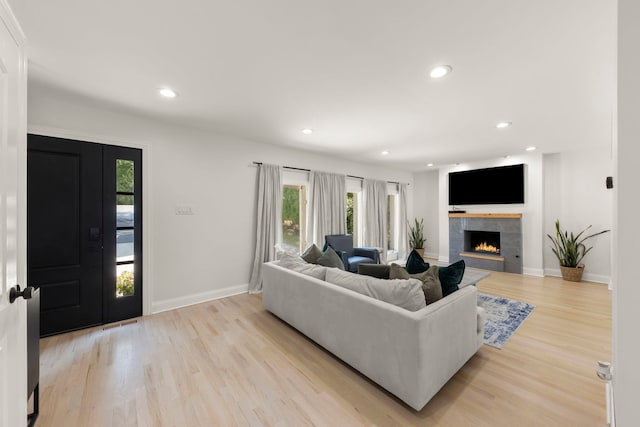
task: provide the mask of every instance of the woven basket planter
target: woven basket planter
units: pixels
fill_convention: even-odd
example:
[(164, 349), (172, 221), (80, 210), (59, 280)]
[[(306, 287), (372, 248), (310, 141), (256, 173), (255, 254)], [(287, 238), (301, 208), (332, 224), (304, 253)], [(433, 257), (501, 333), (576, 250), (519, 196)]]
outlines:
[(568, 267), (560, 266), (562, 276), (563, 280), (575, 282), (582, 282), (582, 277), (584, 270), (584, 264), (581, 264), (576, 267)]

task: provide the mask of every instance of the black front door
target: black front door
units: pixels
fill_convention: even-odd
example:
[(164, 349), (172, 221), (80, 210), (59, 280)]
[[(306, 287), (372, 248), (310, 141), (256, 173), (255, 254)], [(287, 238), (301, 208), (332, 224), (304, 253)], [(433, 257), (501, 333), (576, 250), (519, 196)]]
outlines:
[[(141, 269), (141, 158), (140, 150), (116, 147), (37, 135), (28, 135), (27, 206), (28, 283), (41, 289), (41, 335), (49, 335), (141, 315), (142, 299), (141, 277), (138, 273)], [(116, 188), (119, 176), (131, 188), (121, 197)], [(127, 236), (121, 239), (118, 228), (125, 221), (129, 227)], [(126, 159), (125, 170), (118, 170), (118, 159)], [(121, 267), (117, 264), (126, 258), (126, 264)], [(113, 153), (120, 154), (111, 162)]]

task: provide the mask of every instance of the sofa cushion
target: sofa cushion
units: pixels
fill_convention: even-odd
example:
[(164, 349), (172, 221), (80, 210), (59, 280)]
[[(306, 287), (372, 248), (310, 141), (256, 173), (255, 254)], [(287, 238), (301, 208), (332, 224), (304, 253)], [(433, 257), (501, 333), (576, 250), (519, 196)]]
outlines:
[(345, 270), (344, 264), (340, 256), (333, 248), (329, 246), (325, 251), (321, 257), (317, 259), (317, 264), (322, 265), (328, 267), (332, 267), (336, 268), (340, 270)]
[(301, 256), (302, 259), (309, 263), (316, 264), (318, 263), (318, 259), (323, 255), (323, 252), (314, 244), (311, 245), (311, 246), (307, 248), (303, 254)]
[(464, 275), (465, 267), (465, 263), (463, 259), (452, 264), (447, 267), (439, 267), (438, 272), (440, 281), (442, 286), (443, 298), (459, 289), (458, 285), (461, 282)]
[(419, 273), (427, 271), (430, 267), (429, 263), (425, 262), (421, 255), (413, 249), (407, 259), (406, 266), (406, 270), (411, 274)]
[(277, 263), (281, 266), (288, 269), (317, 278), (321, 280), (325, 280), (325, 274), (327, 267), (322, 266), (308, 263), (298, 256), (293, 256), (289, 254), (284, 254), (282, 259)]
[(331, 269), (327, 269), (326, 276), (326, 281), (335, 285), (340, 286), (370, 297), (386, 302), (411, 311), (416, 311), (426, 307), (425, 298), (422, 289), (422, 283), (416, 279), (403, 280), (405, 279), (388, 280)]
[(358, 264), (358, 274), (365, 275), (382, 279), (389, 279), (390, 266), (385, 264)]
[(428, 305), (442, 298), (443, 294), (441, 284), (438, 275), (438, 266), (432, 266), (425, 272), (413, 274), (409, 274), (405, 268), (397, 264), (391, 264), (389, 278), (392, 279), (405, 279), (414, 278), (420, 280), (422, 283), (422, 288), (427, 306)]

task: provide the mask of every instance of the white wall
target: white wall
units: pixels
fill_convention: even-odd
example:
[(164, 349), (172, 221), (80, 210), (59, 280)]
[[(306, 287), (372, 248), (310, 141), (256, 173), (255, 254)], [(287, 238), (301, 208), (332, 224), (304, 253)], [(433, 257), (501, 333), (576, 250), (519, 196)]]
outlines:
[(424, 234), (426, 238), (425, 251), (425, 255), (432, 258), (439, 258), (439, 174), (437, 169), (423, 172), (413, 174), (414, 189), (413, 193), (414, 205), (413, 216), (409, 215), (409, 221), (413, 223), (413, 218), (424, 218)]
[(640, 110), (640, 83), (637, 78), (640, 73), (640, 57), (638, 53), (640, 46), (640, 3), (635, 0), (618, 0), (618, 101), (617, 105), (618, 127), (616, 174), (614, 183), (615, 187), (616, 207), (614, 218), (614, 255), (613, 334), (614, 393), (617, 427), (637, 426), (640, 418), (640, 405), (638, 405), (638, 390), (640, 390), (640, 371), (638, 364), (640, 357), (640, 342), (638, 335), (640, 296), (640, 282), (638, 278), (638, 264), (637, 245), (640, 240), (640, 228), (638, 224), (638, 212), (640, 212), (640, 143), (640, 121), (638, 117)]
[[(613, 175), (613, 155), (611, 149), (604, 147), (600, 149), (583, 150), (544, 155), (544, 234), (555, 235), (555, 222), (558, 218), (563, 229), (576, 233), (593, 224), (593, 227), (585, 235), (612, 228), (613, 204), (613, 191), (605, 188), (605, 177)], [(606, 283), (610, 282), (611, 272), (611, 232), (591, 239), (585, 243), (593, 248), (582, 261), (585, 265), (584, 279)], [(545, 237), (544, 254), (545, 274), (560, 276), (558, 260), (550, 249), (551, 241)]]
[(471, 213), (522, 213), (523, 241), (523, 273), (539, 276), (543, 275), (543, 168), (542, 154), (529, 154), (520, 156), (511, 156), (507, 158), (494, 159), (480, 162), (466, 163), (441, 167), (439, 173), (439, 260), (448, 263), (449, 251), (449, 229), (448, 212), (450, 208), (448, 204), (448, 176), (449, 172), (526, 163), (525, 176), (525, 204), (459, 206), (455, 207)]
[[(257, 161), (400, 182), (412, 183), (412, 175), (408, 173), (250, 141), (171, 125), (98, 106), (90, 101), (32, 83), (29, 92), (28, 126), (32, 132), (96, 142), (143, 147), (145, 155), (143, 162), (146, 189), (144, 234), (145, 238), (145, 312), (158, 311), (235, 293), (246, 291), (254, 250), (256, 187), (256, 168), (250, 164)], [(196, 210), (194, 216), (175, 216), (176, 205), (190, 205)]]

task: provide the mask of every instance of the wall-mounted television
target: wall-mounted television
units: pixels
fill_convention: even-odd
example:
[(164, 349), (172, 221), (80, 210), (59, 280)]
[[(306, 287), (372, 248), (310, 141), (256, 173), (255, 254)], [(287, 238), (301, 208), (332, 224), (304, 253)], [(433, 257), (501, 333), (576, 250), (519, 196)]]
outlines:
[(449, 205), (507, 204), (522, 204), (525, 200), (525, 168), (524, 164), (480, 169), (449, 173)]

